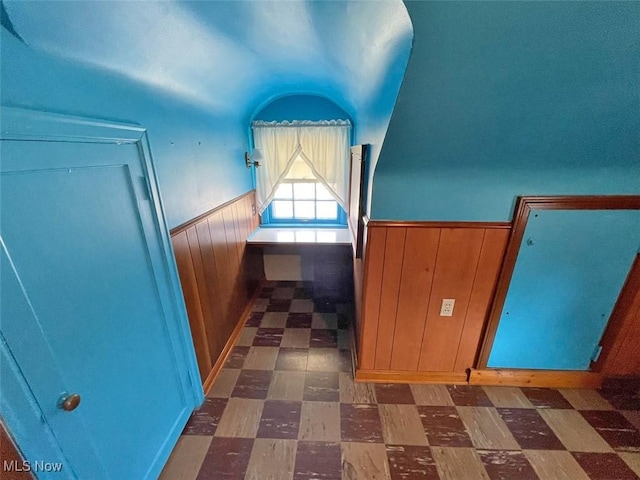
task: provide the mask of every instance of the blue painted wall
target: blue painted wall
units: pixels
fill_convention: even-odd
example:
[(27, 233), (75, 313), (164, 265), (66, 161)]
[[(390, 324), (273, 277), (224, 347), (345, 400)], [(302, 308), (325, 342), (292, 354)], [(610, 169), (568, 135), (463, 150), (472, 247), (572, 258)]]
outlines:
[(640, 2), (406, 2), (414, 27), (414, 47), (374, 177), (372, 218), (412, 220), (509, 221), (516, 195), (571, 194), (619, 194), (640, 193), (640, 88)]

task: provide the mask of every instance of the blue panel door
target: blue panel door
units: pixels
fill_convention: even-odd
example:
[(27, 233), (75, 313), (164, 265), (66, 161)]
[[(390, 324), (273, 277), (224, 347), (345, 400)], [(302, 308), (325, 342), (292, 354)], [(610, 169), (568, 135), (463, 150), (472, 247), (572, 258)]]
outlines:
[[(64, 461), (63, 477), (56, 473), (50, 478), (109, 479), (134, 479), (155, 478), (194, 406), (194, 397), (189, 395), (190, 380), (179, 345), (175, 314), (167, 285), (168, 265), (161, 255), (162, 243), (156, 209), (150, 197), (139, 144), (4, 140), (1, 145), (2, 165), (0, 191), (1, 281), (1, 318), (0, 331), (16, 367), (34, 397), (33, 405), (11, 405), (14, 416), (40, 414), (54, 441), (28, 431), (20, 433), (20, 421), (13, 422), (24, 452), (42, 452), (44, 441), (56, 444), (43, 450), (58, 458), (32, 458), (28, 460)], [(81, 395), (79, 407), (67, 413), (57, 404), (64, 392)]]
[(501, 316), (488, 364), (491, 368), (555, 369), (560, 370), (587, 370), (640, 245), (640, 210), (535, 210), (530, 214)]

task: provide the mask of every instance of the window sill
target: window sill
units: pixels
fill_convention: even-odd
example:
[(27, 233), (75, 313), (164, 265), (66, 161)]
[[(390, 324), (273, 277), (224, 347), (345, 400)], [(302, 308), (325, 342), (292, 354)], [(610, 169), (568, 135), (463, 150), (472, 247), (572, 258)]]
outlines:
[(268, 227), (259, 227), (248, 237), (247, 244), (256, 245), (289, 245), (293, 244), (298, 245), (351, 245), (350, 231), (346, 228), (326, 228), (320, 227), (316, 228), (302, 227), (278, 227), (270, 226)]

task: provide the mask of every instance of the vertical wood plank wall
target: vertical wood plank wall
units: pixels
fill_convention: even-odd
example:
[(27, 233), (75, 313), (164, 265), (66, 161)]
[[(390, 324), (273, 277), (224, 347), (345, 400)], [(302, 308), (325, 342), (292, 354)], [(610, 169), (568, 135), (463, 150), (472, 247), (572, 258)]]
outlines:
[[(358, 371), (368, 372), (464, 372), (474, 365), (510, 231), (510, 225), (458, 224), (454, 226), (381, 222), (370, 222), (367, 231), (359, 345)], [(452, 317), (440, 317), (441, 301), (445, 298), (456, 299)]]
[(216, 363), (247, 306), (262, 276), (261, 254), (247, 249), (246, 240), (259, 224), (258, 214), (254, 214), (255, 195), (252, 191), (193, 220), (171, 231), (172, 242), (190, 324), (200, 374), (206, 390), (207, 382)]

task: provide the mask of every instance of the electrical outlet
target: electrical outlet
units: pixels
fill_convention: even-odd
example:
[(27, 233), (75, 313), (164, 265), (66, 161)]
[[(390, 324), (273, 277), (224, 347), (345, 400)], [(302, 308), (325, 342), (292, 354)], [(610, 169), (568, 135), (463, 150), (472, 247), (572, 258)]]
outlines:
[(455, 302), (455, 299), (444, 299), (443, 298), (441, 307), (440, 316), (452, 316)]

